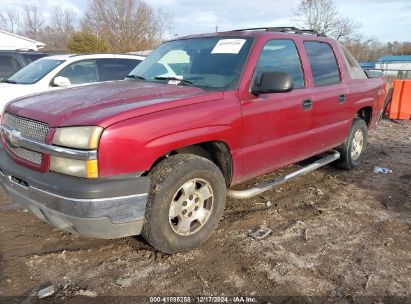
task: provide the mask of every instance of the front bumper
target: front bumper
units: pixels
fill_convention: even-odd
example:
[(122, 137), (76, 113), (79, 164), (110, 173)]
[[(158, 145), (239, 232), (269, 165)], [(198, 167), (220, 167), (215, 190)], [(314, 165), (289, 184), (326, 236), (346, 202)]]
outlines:
[(51, 172), (44, 173), (33, 171), (14, 162), (0, 144), (0, 182), (8, 193), (13, 201), (30, 210), (39, 218), (63, 230), (84, 236), (96, 238), (111, 239), (140, 234), (143, 224), (150, 181), (148, 177), (137, 176), (124, 178), (90, 180), (67, 176)]

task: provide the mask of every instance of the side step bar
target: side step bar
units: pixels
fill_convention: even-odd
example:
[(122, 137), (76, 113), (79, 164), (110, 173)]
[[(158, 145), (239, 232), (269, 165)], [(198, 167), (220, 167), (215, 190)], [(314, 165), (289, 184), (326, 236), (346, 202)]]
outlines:
[(275, 178), (273, 181), (261, 184), (256, 186), (256, 187), (245, 190), (228, 190), (227, 195), (232, 198), (239, 199), (246, 199), (258, 195), (284, 183), (291, 179), (307, 173), (319, 168), (332, 162), (340, 158), (340, 152), (333, 150), (326, 152), (330, 155), (325, 156), (306, 166), (298, 170), (287, 175)]

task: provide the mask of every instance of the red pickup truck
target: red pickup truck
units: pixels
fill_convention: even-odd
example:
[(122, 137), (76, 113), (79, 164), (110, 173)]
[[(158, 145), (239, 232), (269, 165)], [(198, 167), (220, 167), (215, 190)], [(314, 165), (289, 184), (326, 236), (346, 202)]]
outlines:
[[(346, 49), (336, 41), (319, 34), (294, 28), (259, 28), (190, 36), (165, 42), (134, 69), (125, 81), (109, 82), (34, 95), (13, 101), (6, 108), (1, 121), (2, 145), (0, 152), (0, 175), (2, 183), (12, 199), (31, 211), (39, 218), (59, 228), (88, 237), (113, 238), (142, 234), (151, 245), (167, 253), (189, 250), (205, 241), (217, 225), (224, 210), (228, 188), (245, 181), (333, 149), (331, 153), (307, 167), (311, 170), (336, 159), (342, 167), (350, 169), (360, 167), (365, 154), (368, 131), (376, 127), (383, 110), (385, 83), (382, 78), (369, 78)], [(276, 180), (272, 183), (243, 191), (228, 190), (229, 195), (239, 198), (250, 197), (303, 172), (298, 172)]]

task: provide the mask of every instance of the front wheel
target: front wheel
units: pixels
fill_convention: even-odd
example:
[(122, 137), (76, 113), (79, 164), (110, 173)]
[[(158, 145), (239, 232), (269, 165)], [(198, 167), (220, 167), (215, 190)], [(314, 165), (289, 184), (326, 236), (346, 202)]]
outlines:
[(217, 225), (223, 213), (226, 199), (226, 187), (224, 178), (219, 168), (212, 162), (205, 158), (188, 154), (177, 154), (164, 160), (154, 168), (150, 175), (151, 179), (151, 188), (146, 209), (145, 221), (142, 232), (143, 237), (154, 247), (166, 253), (174, 253), (189, 250), (198, 246), (207, 240)]
[(367, 125), (363, 119), (357, 118), (353, 121), (352, 127), (348, 136), (346, 140), (342, 146), (338, 148), (341, 155), (340, 160), (336, 163), (341, 167), (347, 169), (355, 169), (361, 166), (365, 156), (368, 138), (368, 129)]

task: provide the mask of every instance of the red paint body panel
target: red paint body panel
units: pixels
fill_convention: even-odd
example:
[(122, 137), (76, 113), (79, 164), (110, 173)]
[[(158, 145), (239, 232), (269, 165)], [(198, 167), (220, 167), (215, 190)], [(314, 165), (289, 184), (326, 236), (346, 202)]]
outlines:
[[(337, 43), (331, 39), (304, 35), (263, 32), (233, 32), (220, 34), (200, 35), (193, 37), (208, 37), (217, 35), (255, 37), (238, 89), (222, 92), (210, 92), (197, 88), (138, 81), (110, 82), (41, 94), (24, 98), (10, 104), (6, 110), (21, 116), (46, 122), (52, 127), (87, 125), (98, 125), (105, 128), (101, 138), (98, 152), (100, 177), (107, 177), (149, 170), (158, 159), (171, 151), (195, 144), (211, 141), (223, 141), (230, 150), (233, 166), (232, 185), (304, 159), (339, 145), (344, 142), (353, 120), (360, 108), (372, 107), (371, 129), (375, 127), (380, 116), (385, 90), (385, 83), (383, 79), (352, 80)], [(265, 43), (272, 39), (291, 39), (297, 46), (304, 74), (306, 87), (286, 93), (251, 95), (250, 90), (256, 64)], [(341, 79), (341, 83), (320, 87), (314, 87), (308, 58), (303, 43), (308, 40), (325, 42), (331, 45), (337, 58)], [(303, 111), (302, 102), (305, 98), (313, 101), (312, 109)], [(346, 95), (345, 102), (339, 103), (339, 95)], [(47, 170), (47, 163), (39, 170)]]
[(241, 175), (241, 136), (241, 111), (236, 92), (227, 92), (223, 93), (213, 93), (221, 95), (220, 99), (173, 108), (159, 112), (155, 112), (111, 125), (104, 132), (101, 139), (99, 149), (100, 176), (108, 176), (149, 170), (154, 162), (160, 157), (173, 150), (199, 143), (210, 141), (221, 141), (227, 144), (231, 152), (234, 164), (234, 176)]

